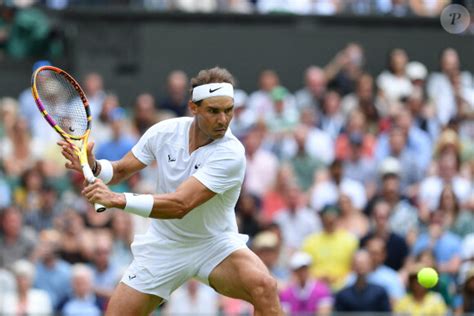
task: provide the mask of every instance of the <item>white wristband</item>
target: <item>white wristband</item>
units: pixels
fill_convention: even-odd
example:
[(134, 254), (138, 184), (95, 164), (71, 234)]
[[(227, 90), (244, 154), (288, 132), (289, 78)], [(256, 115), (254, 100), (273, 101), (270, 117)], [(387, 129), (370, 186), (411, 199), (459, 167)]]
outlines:
[(144, 194), (124, 193), (126, 200), (126, 205), (124, 209), (125, 212), (135, 214), (144, 217), (149, 217), (150, 214), (153, 208), (154, 200), (153, 195), (149, 194)]
[(103, 159), (96, 161), (101, 165), (101, 169), (100, 172), (97, 176), (97, 178), (101, 179), (105, 184), (107, 184), (112, 180), (113, 176), (113, 167), (111, 162), (107, 160)]

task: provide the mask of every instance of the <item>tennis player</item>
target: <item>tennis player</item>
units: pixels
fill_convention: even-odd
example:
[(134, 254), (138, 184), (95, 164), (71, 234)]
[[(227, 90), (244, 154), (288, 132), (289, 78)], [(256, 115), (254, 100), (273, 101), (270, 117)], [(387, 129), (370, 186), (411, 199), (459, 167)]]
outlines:
[[(131, 246), (134, 258), (115, 291), (108, 306), (107, 315), (147, 315), (165, 300), (169, 299), (171, 293), (190, 278), (195, 278), (209, 285), (223, 295), (248, 301), (254, 306), (255, 315), (281, 315), (276, 282), (259, 258), (245, 246), (249, 236), (238, 234), (234, 211), (244, 177), (246, 164), (244, 148), (228, 128), (233, 115), (233, 76), (225, 69), (216, 67), (211, 69), (203, 70), (191, 81), (192, 88), (189, 108), (194, 117), (182, 117), (163, 121), (151, 127), (141, 138), (128, 154), (118, 161), (96, 160), (89, 145), (89, 162), (99, 180), (85, 187), (82, 193), (92, 203), (99, 203), (109, 208), (119, 208), (136, 215), (154, 218), (147, 234), (136, 236)], [(157, 194), (114, 193), (107, 186), (124, 180), (134, 173), (144, 168), (156, 160), (158, 165)], [(60, 142), (63, 154), (68, 161), (66, 168), (81, 171), (79, 161), (65, 142)]]

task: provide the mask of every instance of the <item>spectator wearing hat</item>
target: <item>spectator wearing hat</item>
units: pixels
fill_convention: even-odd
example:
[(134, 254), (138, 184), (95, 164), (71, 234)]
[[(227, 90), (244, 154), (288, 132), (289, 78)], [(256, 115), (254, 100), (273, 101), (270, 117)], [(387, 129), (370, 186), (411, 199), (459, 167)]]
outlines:
[(390, 312), (391, 310), (389, 298), (384, 288), (378, 285), (373, 284), (368, 280), (368, 276), (373, 268), (370, 256), (366, 250), (358, 250), (353, 257), (353, 269), (356, 277), (354, 284), (343, 289), (336, 294), (335, 303), (335, 310), (339, 312)]
[(263, 262), (270, 272), (277, 280), (280, 284), (284, 284), (288, 281), (289, 275), (289, 271), (285, 268), (279, 265), (278, 261), (279, 261), (281, 247), (278, 235), (272, 231), (267, 230), (263, 231), (256, 235), (252, 242), (252, 249)]
[(390, 157), (380, 163), (379, 172), (382, 182), (379, 192), (371, 201), (366, 209), (369, 214), (372, 209), (371, 205), (377, 201), (381, 200), (387, 202), (390, 207), (390, 211), (389, 224), (392, 231), (409, 240), (411, 240), (413, 236), (418, 230), (419, 223), (417, 210), (401, 192), (401, 185), (400, 183), (401, 167), (399, 162), (396, 158)]
[(396, 304), (394, 308), (394, 312), (402, 314), (407, 314), (415, 316), (431, 315), (434, 316), (444, 316), (447, 312), (447, 307), (441, 295), (435, 292), (430, 291), (419, 284), (417, 278), (417, 273), (423, 267), (419, 265), (415, 265), (409, 270), (408, 289), (407, 294), (400, 300)]
[(469, 313), (474, 313), (474, 265), (467, 273), (464, 281), (462, 284), (461, 292), (455, 299), (453, 306), (455, 310), (455, 315), (461, 315)]
[(315, 279), (310, 276), (309, 268), (312, 262), (311, 256), (304, 252), (295, 252), (289, 260), (289, 266), (294, 276), (294, 280), (280, 292), (280, 298), (283, 308), (287, 314), (313, 315), (317, 313), (319, 315), (329, 315), (332, 309), (333, 301), (329, 287), (324, 283)]
[(385, 241), (386, 254), (384, 264), (389, 267), (397, 271), (402, 268), (409, 253), (409, 249), (407, 243), (403, 237), (393, 232), (389, 224), (390, 211), (391, 209), (389, 203), (381, 199), (379, 199), (372, 204), (371, 216), (372, 228), (367, 235), (361, 239), (361, 246), (364, 247), (369, 239), (376, 237)]
[(11, 268), (16, 279), (16, 291), (14, 292), (0, 294), (3, 298), (3, 304), (0, 305), (0, 314), (5, 315), (49, 315), (53, 313), (51, 302), (48, 295), (44, 290), (32, 288), (32, 284), (35, 277), (35, 266), (27, 260), (21, 259), (12, 264)]
[(271, 90), (270, 95), (273, 105), (270, 111), (266, 112), (264, 116), (265, 122), (269, 130), (273, 135), (274, 141), (278, 144), (282, 136), (293, 130), (297, 123), (299, 118), (299, 114), (292, 101), (289, 91), (284, 86), (276, 86)]
[(337, 205), (327, 205), (320, 211), (320, 215), (323, 229), (321, 232), (310, 235), (304, 240), (301, 250), (311, 255), (312, 259), (312, 264), (310, 269), (312, 276), (325, 281), (334, 289), (339, 289), (344, 283), (347, 276), (350, 271), (350, 267), (353, 253), (357, 250), (358, 242), (354, 235), (346, 231), (337, 228), (337, 220), (341, 211)]

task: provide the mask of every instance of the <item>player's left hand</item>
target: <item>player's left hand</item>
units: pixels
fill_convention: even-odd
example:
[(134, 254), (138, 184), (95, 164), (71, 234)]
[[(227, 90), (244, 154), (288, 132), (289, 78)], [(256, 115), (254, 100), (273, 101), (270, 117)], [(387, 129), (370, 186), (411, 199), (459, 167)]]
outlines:
[(96, 179), (94, 183), (90, 184), (87, 183), (81, 193), (87, 198), (89, 202), (101, 204), (107, 208), (120, 207), (120, 201), (123, 194), (116, 193), (110, 190), (107, 185), (105, 185), (101, 179)]

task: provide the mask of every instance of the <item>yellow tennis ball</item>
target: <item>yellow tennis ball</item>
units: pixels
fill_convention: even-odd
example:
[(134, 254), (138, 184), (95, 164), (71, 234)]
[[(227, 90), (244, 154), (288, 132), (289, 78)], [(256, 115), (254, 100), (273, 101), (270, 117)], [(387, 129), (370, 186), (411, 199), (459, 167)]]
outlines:
[(437, 284), (438, 280), (438, 273), (432, 268), (427, 267), (423, 268), (418, 272), (417, 277), (419, 284), (426, 288), (431, 288), (435, 286)]

